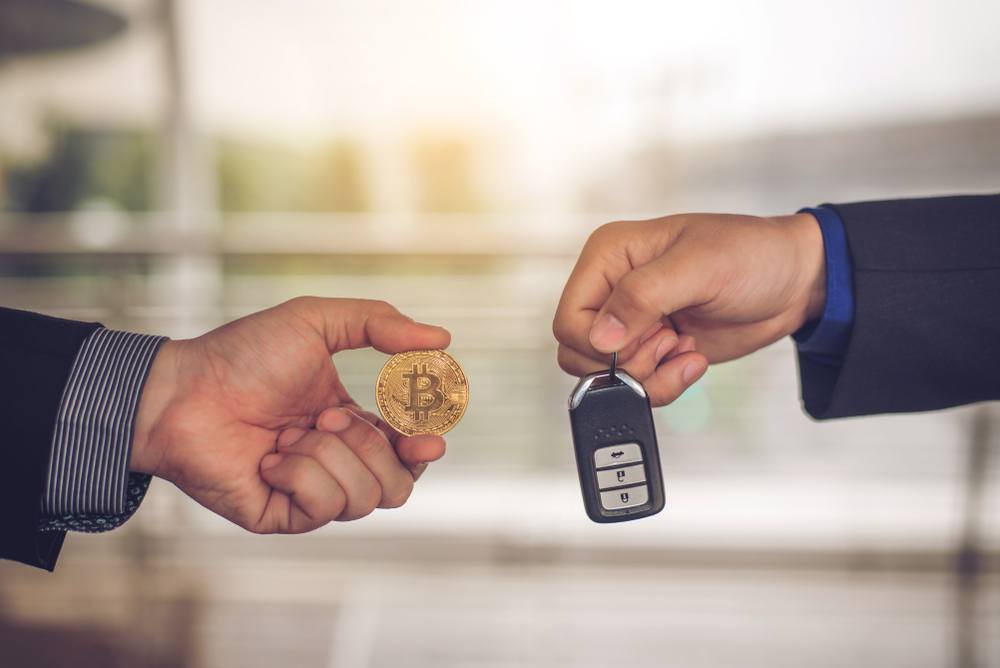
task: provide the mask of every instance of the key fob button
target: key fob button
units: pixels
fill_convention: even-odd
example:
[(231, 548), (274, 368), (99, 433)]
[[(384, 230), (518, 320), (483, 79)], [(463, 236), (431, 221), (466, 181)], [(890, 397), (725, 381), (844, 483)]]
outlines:
[(600, 492), (601, 504), (605, 510), (616, 510), (638, 506), (640, 506), (648, 502), (649, 498), (648, 489), (646, 485), (632, 487)]
[(643, 458), (641, 449), (637, 443), (626, 443), (624, 444), (601, 448), (594, 451), (594, 457), (595, 467), (599, 469), (624, 464), (642, 462)]
[(646, 482), (645, 468), (640, 464), (612, 469), (598, 470), (596, 474), (599, 488), (603, 490), (608, 488), (632, 485)]

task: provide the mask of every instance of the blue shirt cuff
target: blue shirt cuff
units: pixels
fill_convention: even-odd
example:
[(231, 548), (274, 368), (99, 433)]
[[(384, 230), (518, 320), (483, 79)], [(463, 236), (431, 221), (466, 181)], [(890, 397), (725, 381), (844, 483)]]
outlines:
[(843, 222), (834, 209), (824, 206), (814, 208), (806, 208), (799, 211), (814, 215), (819, 224), (823, 240), (826, 266), (826, 297), (824, 311), (819, 321), (808, 324), (793, 335), (800, 353), (819, 362), (840, 365), (849, 343), (854, 317), (853, 267)]

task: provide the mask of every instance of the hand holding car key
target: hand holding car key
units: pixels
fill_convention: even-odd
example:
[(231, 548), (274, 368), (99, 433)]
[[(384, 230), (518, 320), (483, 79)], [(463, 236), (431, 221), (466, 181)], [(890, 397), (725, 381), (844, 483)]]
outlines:
[(571, 395), (569, 403), (570, 420), (581, 486), (586, 512), (593, 521), (602, 523), (626, 521), (656, 514), (664, 507), (663, 483), (654, 424), (649, 401), (643, 386), (629, 374), (617, 368), (617, 353), (612, 353), (611, 368), (583, 377)]

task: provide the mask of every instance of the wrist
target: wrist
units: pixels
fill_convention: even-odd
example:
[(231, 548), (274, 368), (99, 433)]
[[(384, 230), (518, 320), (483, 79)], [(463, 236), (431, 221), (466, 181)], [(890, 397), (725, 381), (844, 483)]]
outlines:
[(151, 366), (142, 391), (136, 416), (134, 433), (129, 460), (129, 471), (157, 475), (166, 447), (165, 417), (176, 394), (178, 383), (179, 352), (184, 342), (168, 340), (161, 345)]
[(787, 225), (794, 243), (797, 284), (789, 316), (789, 334), (793, 333), (810, 323), (816, 322), (822, 318), (826, 302), (826, 262), (823, 235), (818, 220), (810, 213), (799, 213), (781, 218)]

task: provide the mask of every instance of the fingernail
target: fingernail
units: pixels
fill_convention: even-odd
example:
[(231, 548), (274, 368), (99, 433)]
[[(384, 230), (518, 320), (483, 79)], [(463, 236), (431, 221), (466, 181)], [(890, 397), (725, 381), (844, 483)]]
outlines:
[(282, 459), (281, 455), (276, 454), (272, 453), (267, 455), (263, 458), (262, 458), (260, 466), (261, 470), (265, 470), (270, 469), (276, 466), (280, 463)]
[(624, 340), (626, 333), (625, 325), (613, 315), (605, 313), (598, 319), (592, 327), (589, 337), (592, 345), (599, 350), (611, 352), (618, 350)]
[(657, 362), (661, 361), (671, 350), (673, 350), (677, 343), (676, 337), (667, 335), (658, 343), (655, 353), (655, 358)]
[(372, 425), (372, 422), (359, 412), (349, 407), (345, 407), (340, 409), (344, 413), (348, 415), (352, 419), (356, 419), (366, 424)]
[(685, 385), (689, 385), (697, 380), (705, 371), (705, 367), (699, 362), (691, 362), (687, 364), (682, 372), (682, 379)]

